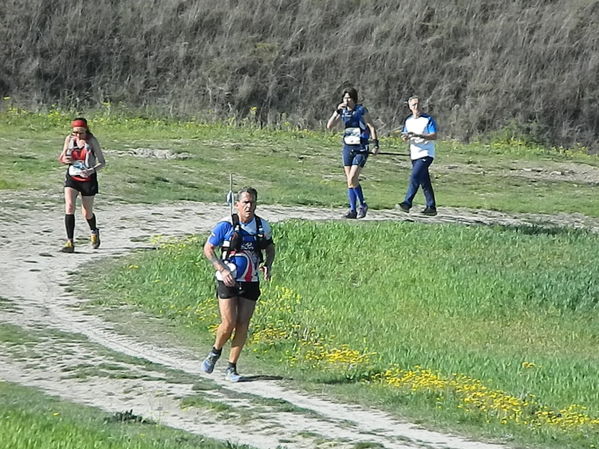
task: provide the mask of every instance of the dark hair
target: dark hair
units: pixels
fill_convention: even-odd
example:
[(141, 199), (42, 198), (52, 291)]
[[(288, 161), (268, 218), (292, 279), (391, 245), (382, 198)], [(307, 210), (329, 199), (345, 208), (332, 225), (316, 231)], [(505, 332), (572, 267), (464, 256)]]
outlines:
[(237, 195), (237, 200), (239, 200), (239, 199), (243, 193), (247, 193), (251, 195), (256, 202), (258, 198), (258, 194), (256, 189), (252, 187), (245, 187), (240, 190), (239, 191)]
[(76, 117), (72, 120), (75, 121), (80, 120), (84, 122), (86, 126), (86, 133), (91, 136), (94, 136), (89, 128), (87, 120), (85, 117)]
[(342, 96), (342, 100), (346, 93), (347, 94), (348, 94), (353, 101), (357, 104), (358, 102), (358, 91), (354, 88), (346, 88), (343, 92)]

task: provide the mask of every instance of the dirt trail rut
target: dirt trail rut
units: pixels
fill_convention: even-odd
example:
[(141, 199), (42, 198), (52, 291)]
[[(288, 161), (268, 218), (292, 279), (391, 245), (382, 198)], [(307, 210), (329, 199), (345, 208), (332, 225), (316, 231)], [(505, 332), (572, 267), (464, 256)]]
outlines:
[[(86, 243), (77, 245), (75, 254), (58, 253), (64, 234), (59, 197), (37, 200), (38, 204), (25, 204), (22, 196), (0, 194), (0, 326), (9, 326), (17, 333), (22, 332), (24, 343), (0, 342), (0, 379), (35, 387), (68, 400), (98, 407), (112, 413), (128, 410), (166, 425), (209, 437), (260, 448), (353, 448), (358, 442), (376, 444), (385, 448), (422, 448), (489, 449), (502, 447), (426, 430), (378, 411), (332, 401), (324, 396), (311, 396), (293, 389), (289, 382), (258, 375), (249, 382), (230, 384), (220, 374), (206, 375), (199, 371), (200, 354), (164, 344), (156, 345), (145, 339), (125, 335), (100, 318), (87, 314), (78, 307), (84, 300), (67, 292), (68, 275), (98, 257), (114, 257), (148, 245), (146, 238), (152, 235), (176, 236), (194, 233), (206, 233), (216, 220), (227, 214), (227, 206), (215, 204), (187, 203), (163, 205), (107, 205), (103, 198), (98, 201), (98, 220), (103, 229), (101, 249), (93, 252)], [(581, 216), (514, 216), (492, 212), (443, 209), (438, 217), (430, 218), (404, 214), (395, 210), (369, 212), (368, 220), (419, 220), (433, 222), (520, 224), (581, 227), (599, 231), (599, 220)], [(342, 214), (338, 210), (260, 206), (259, 213), (273, 222), (291, 217), (307, 219), (337, 219)], [(87, 237), (87, 231), (78, 214), (76, 236)], [(195, 406), (182, 406), (180, 399), (192, 396), (199, 399)]]

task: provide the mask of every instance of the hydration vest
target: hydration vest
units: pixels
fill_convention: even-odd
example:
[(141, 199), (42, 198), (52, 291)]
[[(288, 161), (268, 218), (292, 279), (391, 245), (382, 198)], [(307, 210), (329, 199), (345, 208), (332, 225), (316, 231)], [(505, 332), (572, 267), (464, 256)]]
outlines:
[[(358, 144), (367, 145), (370, 135), (370, 131), (363, 117), (368, 111), (362, 104), (356, 104), (353, 110), (344, 109), (341, 115), (341, 119), (344, 125), (344, 135), (343, 142), (350, 145), (354, 145)], [(349, 135), (354, 135), (357, 141), (346, 141), (349, 132)]]
[(89, 168), (95, 164), (95, 154), (92, 146), (86, 141), (82, 147), (77, 146), (76, 139), (71, 138), (67, 148), (67, 154), (71, 156), (72, 161), (67, 169), (67, 173), (75, 180), (83, 182), (91, 180), (91, 177), (83, 177), (78, 174), (81, 170)]
[[(229, 238), (230, 239), (224, 241), (221, 250), (222, 260), (226, 259), (233, 253), (240, 251), (241, 249), (243, 239), (241, 233), (241, 225), (238, 214), (231, 214), (231, 222), (233, 226), (233, 232)], [(262, 252), (271, 242), (271, 240), (267, 240), (264, 234), (264, 230), (261, 219), (256, 215), (254, 215), (256, 223), (256, 229), (257, 231), (255, 235), (256, 242), (254, 246), (254, 250), (258, 256), (260, 264), (264, 261)]]

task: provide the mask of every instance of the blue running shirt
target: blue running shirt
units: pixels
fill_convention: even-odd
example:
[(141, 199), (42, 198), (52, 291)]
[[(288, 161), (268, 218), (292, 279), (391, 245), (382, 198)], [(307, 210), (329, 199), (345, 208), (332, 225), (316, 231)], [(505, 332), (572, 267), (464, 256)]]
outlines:
[[(258, 232), (255, 217), (250, 222), (246, 223), (240, 222), (240, 230), (242, 242), (240, 251), (232, 251), (225, 261), (228, 264), (234, 264), (236, 271), (236, 281), (241, 282), (258, 282), (259, 260), (256, 236)], [(224, 242), (230, 240), (234, 230), (230, 217), (228, 217), (217, 223), (208, 239), (209, 243), (215, 246), (222, 246)], [(261, 217), (262, 228), (264, 233), (264, 239), (268, 240), (272, 238), (272, 232), (270, 224)], [(222, 280), (218, 271), (216, 274), (217, 280)]]

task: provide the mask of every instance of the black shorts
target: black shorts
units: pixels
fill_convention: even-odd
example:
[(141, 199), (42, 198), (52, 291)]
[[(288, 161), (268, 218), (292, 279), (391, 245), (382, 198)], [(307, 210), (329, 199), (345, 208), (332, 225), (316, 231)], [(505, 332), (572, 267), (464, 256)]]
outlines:
[(219, 299), (242, 297), (252, 301), (257, 301), (261, 293), (259, 286), (259, 282), (237, 282), (236, 286), (232, 287), (226, 286), (223, 281), (217, 281), (217, 285), (216, 292)]
[(69, 187), (74, 189), (81, 193), (82, 196), (93, 196), (98, 193), (99, 189), (97, 178), (97, 174), (95, 173), (92, 174), (89, 181), (79, 181), (74, 179), (67, 173), (65, 177), (64, 187)]

